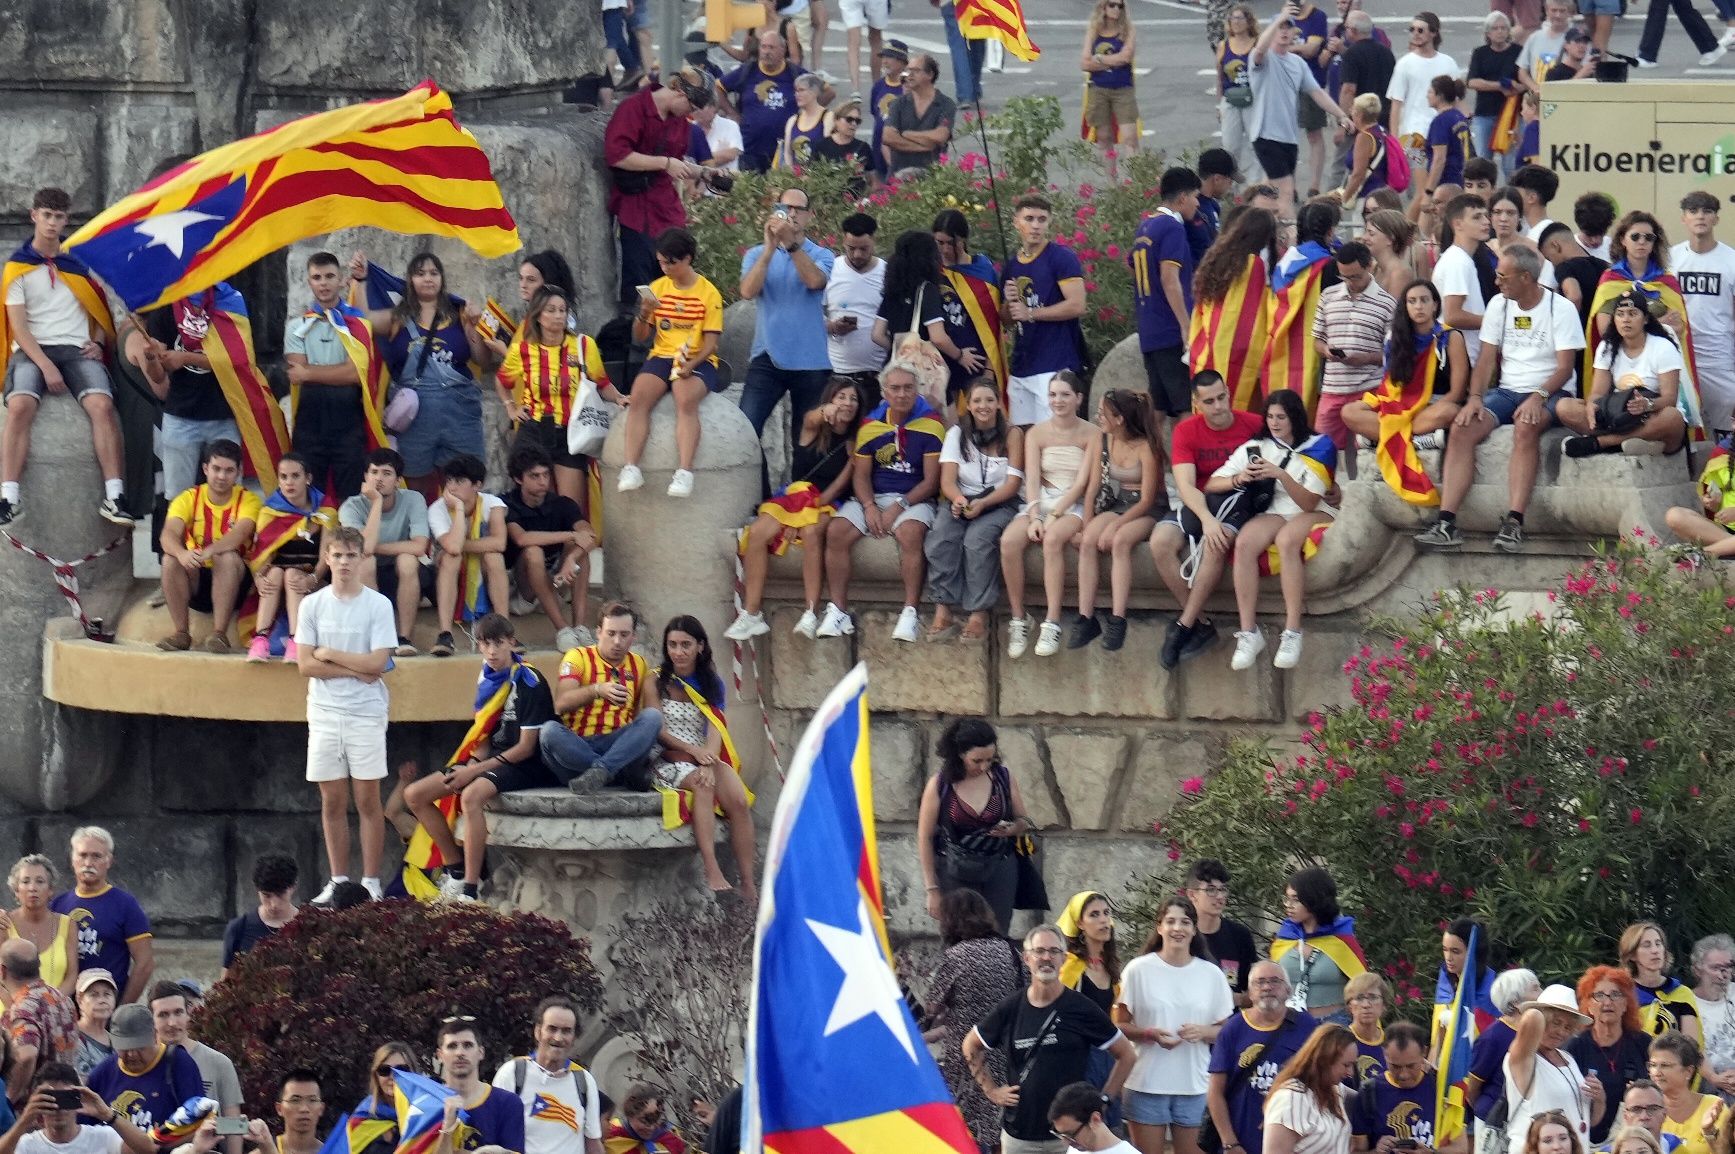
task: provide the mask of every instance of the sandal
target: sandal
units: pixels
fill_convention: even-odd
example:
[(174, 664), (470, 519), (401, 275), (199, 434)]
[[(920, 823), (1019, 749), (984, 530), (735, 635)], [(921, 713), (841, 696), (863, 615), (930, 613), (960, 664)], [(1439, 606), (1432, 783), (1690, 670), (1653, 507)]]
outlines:
[(926, 641), (934, 643), (942, 643), (958, 637), (961, 633), (961, 624), (954, 620), (943, 627), (936, 629), (931, 626), (924, 636)]
[(972, 633), (966, 630), (958, 632), (957, 640), (959, 644), (975, 644), (983, 642), (987, 640), (989, 636), (988, 630), (980, 633)]
[(192, 640), (189, 633), (182, 631), (171, 634), (156, 642), (156, 649), (167, 652), (184, 652), (190, 650), (192, 646)]

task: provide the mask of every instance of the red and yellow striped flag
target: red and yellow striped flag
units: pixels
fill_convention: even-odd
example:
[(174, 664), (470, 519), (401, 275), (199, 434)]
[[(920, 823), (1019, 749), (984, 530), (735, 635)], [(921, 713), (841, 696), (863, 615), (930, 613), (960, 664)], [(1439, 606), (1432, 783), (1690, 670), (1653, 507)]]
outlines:
[(1193, 374), (1209, 369), (1220, 373), (1230, 390), (1233, 407), (1242, 411), (1256, 411), (1265, 391), (1260, 386), (1260, 369), (1268, 322), (1266, 292), (1268, 279), (1264, 263), (1257, 254), (1247, 257), (1247, 266), (1221, 301), (1197, 300), (1191, 317), (1189, 336), (1190, 367)]
[(960, 31), (966, 40), (998, 40), (1012, 55), (1025, 62), (1037, 60), (1041, 50), (1032, 42), (1019, 0), (956, 0), (956, 17)]

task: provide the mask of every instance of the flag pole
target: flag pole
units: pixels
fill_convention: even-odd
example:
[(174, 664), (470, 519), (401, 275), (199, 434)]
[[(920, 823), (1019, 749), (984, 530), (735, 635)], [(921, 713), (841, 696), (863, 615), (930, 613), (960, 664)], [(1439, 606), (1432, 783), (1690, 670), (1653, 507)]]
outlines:
[(1002, 251), (1003, 261), (1011, 258), (1012, 250), (1007, 243), (1001, 201), (999, 195), (995, 170), (990, 151), (982, 99), (984, 87), (983, 82), (978, 78), (975, 107), (985, 163), (987, 167), (997, 235)]

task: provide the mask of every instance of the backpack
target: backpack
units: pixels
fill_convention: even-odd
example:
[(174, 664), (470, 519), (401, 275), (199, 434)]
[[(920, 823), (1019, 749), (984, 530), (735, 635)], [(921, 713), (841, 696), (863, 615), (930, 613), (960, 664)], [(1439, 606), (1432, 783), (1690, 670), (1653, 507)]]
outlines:
[(1406, 192), (1410, 188), (1412, 175), (1406, 151), (1397, 139), (1377, 125), (1374, 130), (1380, 134), (1383, 139), (1385, 147), (1385, 164), (1387, 185), (1394, 191), (1400, 193)]
[[(590, 1078), (588, 1071), (576, 1062), (569, 1062), (569, 1070), (581, 1110), (587, 1098), (585, 1080)], [(513, 1060), (514, 1080), (514, 1094), (522, 1100), (522, 1092), (526, 1084), (529, 1061), (529, 1057), (520, 1057)]]

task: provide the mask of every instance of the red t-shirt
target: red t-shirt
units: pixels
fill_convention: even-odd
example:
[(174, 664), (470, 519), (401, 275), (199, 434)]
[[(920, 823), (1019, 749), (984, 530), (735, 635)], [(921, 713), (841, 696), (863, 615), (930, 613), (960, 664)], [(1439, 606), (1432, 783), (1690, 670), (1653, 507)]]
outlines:
[(1233, 411), (1231, 426), (1221, 430), (1213, 429), (1202, 414), (1194, 414), (1178, 422), (1172, 434), (1172, 465), (1186, 463), (1195, 466), (1194, 484), (1202, 488), (1204, 481), (1226, 462), (1235, 449), (1258, 435), (1262, 425), (1261, 417), (1253, 413)]
[[(691, 135), (691, 123), (684, 117), (659, 118), (653, 96), (654, 88), (644, 88), (618, 105), (607, 126), (605, 137), (605, 163), (613, 167), (634, 151), (646, 155), (684, 158)], [(625, 226), (653, 237), (666, 229), (686, 225), (686, 214), (672, 179), (662, 171), (627, 174), (631, 180), (649, 176), (648, 186), (642, 192), (624, 193), (612, 178), (606, 209)]]

